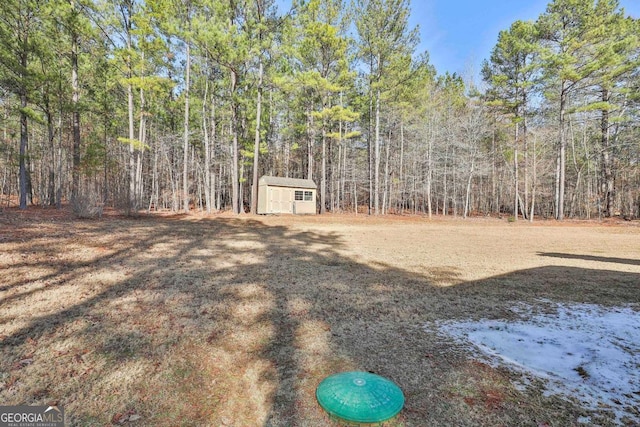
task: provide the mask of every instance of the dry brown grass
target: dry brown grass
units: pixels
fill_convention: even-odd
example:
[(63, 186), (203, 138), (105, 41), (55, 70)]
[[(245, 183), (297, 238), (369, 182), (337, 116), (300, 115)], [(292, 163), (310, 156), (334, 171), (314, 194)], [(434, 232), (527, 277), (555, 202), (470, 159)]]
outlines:
[[(514, 223), (494, 219), (448, 220), (411, 217), (322, 216), (318, 217), (190, 216), (123, 218), (108, 214), (100, 220), (73, 220), (70, 215), (53, 210), (20, 212), (8, 208), (0, 213), (0, 404), (63, 404), (72, 425), (205, 426), (319, 426), (332, 425), (315, 401), (315, 388), (327, 374), (354, 369), (372, 371), (396, 381), (406, 394), (405, 408), (391, 426), (574, 425), (586, 411), (566, 399), (545, 396), (535, 384), (523, 393), (510, 384), (512, 373), (472, 361), (468, 352), (427, 326), (444, 319), (514, 318), (510, 306), (521, 301), (540, 305), (540, 299), (605, 304), (640, 303), (640, 228), (628, 223)], [(605, 414), (592, 416), (601, 426), (613, 423)]]

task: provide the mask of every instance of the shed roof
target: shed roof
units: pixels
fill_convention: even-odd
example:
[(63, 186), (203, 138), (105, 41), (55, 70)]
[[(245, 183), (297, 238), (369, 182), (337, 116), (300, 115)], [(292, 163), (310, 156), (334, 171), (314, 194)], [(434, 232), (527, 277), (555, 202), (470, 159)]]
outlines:
[(285, 187), (290, 187), (312, 189), (316, 189), (317, 187), (313, 180), (307, 179), (302, 179), (288, 178), (268, 176), (264, 176), (260, 178), (260, 184), (265, 184), (270, 186)]

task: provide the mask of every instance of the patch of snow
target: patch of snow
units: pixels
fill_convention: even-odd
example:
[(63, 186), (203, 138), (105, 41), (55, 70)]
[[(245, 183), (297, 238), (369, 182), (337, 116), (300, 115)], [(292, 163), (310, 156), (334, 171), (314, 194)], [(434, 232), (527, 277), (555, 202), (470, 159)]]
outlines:
[(578, 418), (577, 421), (580, 424), (589, 424), (592, 422), (591, 417), (586, 417), (582, 416)]
[[(576, 397), (587, 409), (602, 410), (604, 405), (609, 406), (619, 423), (625, 416), (640, 424), (640, 416), (635, 408), (640, 408), (640, 313), (630, 307), (607, 308), (592, 304), (554, 304), (554, 314), (536, 314), (533, 307), (526, 305), (514, 306), (514, 310), (523, 320), (518, 321), (490, 320), (453, 322), (447, 321), (438, 324), (440, 330), (462, 343), (474, 345), (494, 365), (502, 364), (524, 373), (546, 380), (547, 395), (558, 394)], [(554, 303), (546, 300), (541, 302), (546, 306)]]

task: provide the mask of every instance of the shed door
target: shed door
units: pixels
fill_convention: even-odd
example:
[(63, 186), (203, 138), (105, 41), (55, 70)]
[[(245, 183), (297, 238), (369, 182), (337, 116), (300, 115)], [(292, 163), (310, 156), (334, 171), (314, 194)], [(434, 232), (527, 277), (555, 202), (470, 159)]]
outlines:
[(269, 197), (268, 198), (269, 204), (268, 211), (272, 213), (279, 213), (280, 211), (280, 189), (278, 188), (269, 187), (268, 190)]
[(293, 192), (290, 188), (269, 187), (268, 190), (269, 212), (274, 213), (293, 213)]
[(286, 201), (284, 197), (283, 200), (283, 212), (289, 213), (293, 213), (294, 212), (293, 208), (294, 200), (294, 190), (289, 188), (285, 188), (287, 189), (283, 189), (283, 196), (286, 196)]

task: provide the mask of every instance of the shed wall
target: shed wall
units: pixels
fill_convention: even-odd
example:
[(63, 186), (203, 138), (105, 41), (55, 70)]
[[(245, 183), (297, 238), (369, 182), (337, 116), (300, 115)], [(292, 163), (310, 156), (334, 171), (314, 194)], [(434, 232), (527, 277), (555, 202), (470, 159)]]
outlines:
[(267, 195), (267, 187), (269, 187), (265, 184), (260, 184), (258, 190), (258, 202), (257, 213), (260, 214), (267, 214), (268, 212)]
[[(258, 214), (316, 214), (316, 190), (312, 190), (308, 188), (285, 187), (273, 186), (261, 183), (258, 190)], [(312, 194), (311, 200), (295, 200), (295, 191), (300, 191)]]

